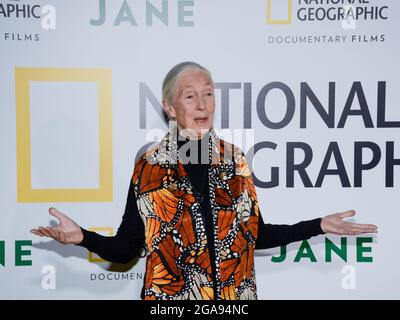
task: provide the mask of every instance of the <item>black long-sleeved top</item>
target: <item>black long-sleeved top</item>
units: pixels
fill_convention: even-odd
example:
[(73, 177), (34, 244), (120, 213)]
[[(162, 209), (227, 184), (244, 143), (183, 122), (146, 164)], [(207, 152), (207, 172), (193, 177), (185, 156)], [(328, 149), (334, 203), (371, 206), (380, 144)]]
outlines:
[[(131, 178), (126, 204), (125, 211), (121, 223), (115, 236), (111, 237), (104, 236), (87, 230), (82, 228), (84, 238), (80, 245), (97, 254), (102, 258), (110, 262), (127, 263), (133, 258), (139, 255), (139, 252), (145, 242), (145, 230), (143, 221), (140, 216), (135, 197), (133, 184)], [(256, 249), (266, 249), (288, 244), (297, 241), (311, 238), (311, 237), (324, 233), (320, 227), (321, 218), (305, 221), (290, 225), (265, 224), (260, 213), (259, 217), (258, 236), (256, 243)], [(202, 194), (204, 200), (201, 204), (204, 214), (211, 261), (211, 267), (214, 275), (215, 273), (215, 258), (213, 230), (213, 223), (212, 219), (210, 201), (208, 193), (208, 176), (206, 171), (209, 165), (200, 163), (196, 164), (188, 163), (184, 166), (194, 189)], [(179, 148), (189, 140), (178, 141)], [(201, 152), (198, 152), (198, 160), (201, 161)], [(199, 150), (202, 140), (198, 140)], [(203, 139), (209, 138), (207, 134)]]

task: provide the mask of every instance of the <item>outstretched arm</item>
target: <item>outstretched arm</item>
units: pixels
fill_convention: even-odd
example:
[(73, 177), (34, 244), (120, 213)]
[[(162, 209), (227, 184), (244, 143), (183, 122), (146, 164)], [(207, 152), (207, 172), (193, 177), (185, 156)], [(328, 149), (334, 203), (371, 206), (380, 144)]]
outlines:
[(115, 236), (111, 237), (104, 236), (87, 230), (81, 227), (74, 221), (64, 214), (54, 208), (49, 208), (49, 213), (60, 221), (56, 227), (40, 227), (36, 229), (32, 229), (31, 232), (41, 237), (45, 236), (50, 237), (63, 244), (75, 244), (85, 247), (90, 251), (94, 252), (107, 261), (121, 263), (126, 263), (138, 255), (141, 248), (144, 243), (144, 224), (139, 214), (133, 190), (133, 185), (130, 183), (126, 206), (122, 221)]
[(311, 238), (312, 237), (325, 233), (329, 233), (341, 235), (356, 235), (366, 233), (377, 233), (377, 226), (370, 224), (359, 224), (345, 221), (344, 219), (356, 215), (354, 210), (347, 211), (328, 215), (323, 218), (319, 218), (300, 222), (292, 225), (280, 224), (264, 224), (261, 214), (259, 217), (258, 236), (256, 244), (256, 249), (266, 249), (286, 245), (290, 243)]

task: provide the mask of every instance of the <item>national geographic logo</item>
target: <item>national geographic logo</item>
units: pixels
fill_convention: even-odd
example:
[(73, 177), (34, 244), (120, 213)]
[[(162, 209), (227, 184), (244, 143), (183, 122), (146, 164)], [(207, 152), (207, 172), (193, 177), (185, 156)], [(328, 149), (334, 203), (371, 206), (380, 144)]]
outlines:
[[(343, 21), (374, 20), (388, 20), (388, 5), (382, 5), (382, 1), (358, 0), (267, 0), (267, 24), (291, 24), (293, 20), (301, 22)], [(375, 1), (379, 5), (373, 5)]]
[[(24, 3), (19, 0), (11, 0), (7, 3), (0, 3), (0, 19), (5, 20), (13, 20), (17, 23), (23, 23), (27, 20), (36, 20), (40, 21), (40, 28), (47, 31), (56, 29), (56, 8), (52, 5), (45, 5), (30, 3)], [(12, 30), (2, 31), (2, 40), (9, 41), (16, 41), (35, 42), (40, 40), (40, 33), (36, 32), (15, 32)]]

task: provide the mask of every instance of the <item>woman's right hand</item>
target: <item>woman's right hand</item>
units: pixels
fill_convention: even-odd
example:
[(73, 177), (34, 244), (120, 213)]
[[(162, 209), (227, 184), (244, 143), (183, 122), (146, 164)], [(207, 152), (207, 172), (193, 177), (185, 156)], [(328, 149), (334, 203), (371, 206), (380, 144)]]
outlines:
[(55, 227), (44, 227), (40, 226), (36, 229), (31, 229), (30, 232), (34, 234), (42, 237), (44, 236), (52, 238), (57, 241), (63, 244), (79, 244), (83, 239), (83, 234), (81, 229), (79, 225), (74, 221), (56, 209), (52, 207), (49, 210), (49, 214), (55, 217), (59, 220), (59, 224)]

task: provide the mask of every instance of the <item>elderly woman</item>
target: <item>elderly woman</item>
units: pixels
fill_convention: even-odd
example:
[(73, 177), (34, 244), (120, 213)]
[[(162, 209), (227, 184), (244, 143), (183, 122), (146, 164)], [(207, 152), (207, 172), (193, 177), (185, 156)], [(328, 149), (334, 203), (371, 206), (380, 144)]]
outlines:
[(353, 235), (378, 232), (376, 225), (350, 223), (342, 220), (355, 214), (354, 210), (338, 213), (292, 225), (280, 225), (264, 224), (259, 208), (257, 196), (251, 174), (242, 151), (235, 146), (219, 138), (212, 127), (215, 108), (214, 85), (209, 71), (195, 62), (183, 62), (173, 67), (166, 76), (163, 83), (163, 107), (170, 120), (170, 129), (158, 145), (140, 156), (135, 165), (129, 189), (125, 211), (117, 234), (112, 237), (106, 237), (86, 230), (54, 208), (49, 209), (50, 214), (59, 219), (61, 223), (56, 227), (40, 227), (30, 231), (36, 235), (50, 237), (64, 244), (76, 244), (84, 247), (108, 261), (124, 263), (138, 255), (141, 247), (146, 244), (146, 267), (144, 284), (141, 294), (141, 299), (257, 299), (254, 259), (254, 250), (275, 247), (326, 233)]

